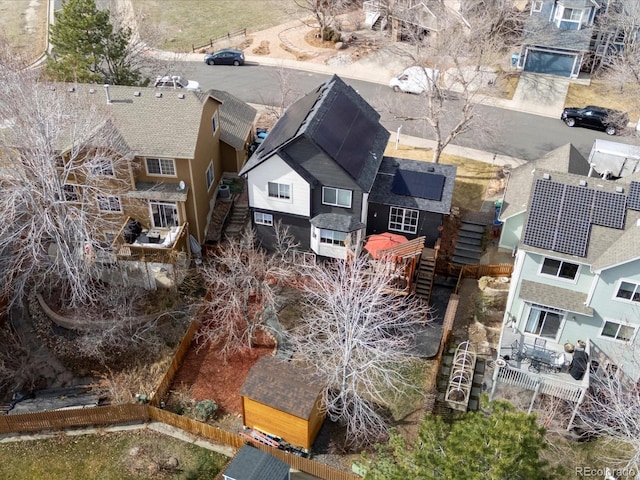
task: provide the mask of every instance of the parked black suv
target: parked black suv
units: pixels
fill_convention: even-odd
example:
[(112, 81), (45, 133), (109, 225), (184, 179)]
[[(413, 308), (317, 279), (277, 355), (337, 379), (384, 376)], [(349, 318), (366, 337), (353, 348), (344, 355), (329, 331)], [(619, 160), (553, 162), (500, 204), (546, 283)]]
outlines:
[(596, 106), (587, 106), (583, 108), (565, 108), (561, 114), (561, 118), (568, 127), (581, 126), (605, 131), (609, 135), (614, 135), (624, 130), (628, 123), (628, 117), (626, 113), (619, 111)]

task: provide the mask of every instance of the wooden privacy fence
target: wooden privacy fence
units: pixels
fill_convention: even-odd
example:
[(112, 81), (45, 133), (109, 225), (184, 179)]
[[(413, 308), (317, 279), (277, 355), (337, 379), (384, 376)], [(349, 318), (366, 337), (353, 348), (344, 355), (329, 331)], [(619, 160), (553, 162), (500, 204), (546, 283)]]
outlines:
[(456, 294), (459, 290), (461, 283), (464, 278), (474, 278), (478, 279), (484, 276), (499, 277), (511, 277), (513, 266), (512, 264), (480, 264), (476, 265), (463, 265), (459, 273), (458, 280), (455, 290)]
[(210, 39), (208, 42), (198, 46), (192, 44), (192, 52), (197, 52), (195, 51), (206, 47), (213, 48), (214, 44), (221, 41), (225, 40), (229, 40), (232, 38), (239, 36), (246, 36), (246, 28), (243, 28), (232, 31), (227, 32), (227, 34), (216, 38)]

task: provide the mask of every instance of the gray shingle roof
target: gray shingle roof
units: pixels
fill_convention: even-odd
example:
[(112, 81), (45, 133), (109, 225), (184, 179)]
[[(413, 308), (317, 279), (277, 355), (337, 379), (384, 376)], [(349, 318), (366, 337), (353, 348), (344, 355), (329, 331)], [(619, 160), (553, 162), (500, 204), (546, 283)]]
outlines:
[(288, 464), (268, 454), (248, 445), (244, 445), (236, 455), (225, 471), (224, 475), (234, 480), (285, 480), (289, 478), (289, 474), (290, 468)]
[(349, 233), (357, 230), (364, 229), (366, 225), (353, 216), (333, 213), (327, 213), (323, 214), (320, 214), (314, 217), (310, 221), (310, 223), (317, 228)]
[(546, 17), (533, 15), (528, 17), (525, 22), (522, 43), (525, 45), (530, 45), (541, 46), (575, 52), (588, 52), (593, 31), (593, 27), (583, 27), (579, 30), (558, 28), (553, 22), (549, 22)]
[(237, 150), (244, 150), (246, 140), (253, 127), (257, 113), (256, 109), (227, 92), (213, 89), (207, 92), (223, 102), (219, 109), (220, 115), (221, 141), (225, 142)]
[[(374, 184), (369, 197), (370, 202), (386, 205), (417, 209), (423, 211), (446, 214), (450, 212), (457, 167), (450, 165), (438, 164), (385, 156), (382, 161)], [(445, 181), (440, 201), (397, 194), (393, 193), (392, 188), (395, 173), (399, 170), (428, 173), (445, 176)]]
[(253, 400), (276, 409), (306, 420), (309, 419), (316, 401), (324, 388), (324, 384), (321, 379), (302, 368), (271, 356), (263, 356), (250, 370), (239, 392), (241, 396), (247, 397)]
[(584, 305), (587, 300), (587, 294), (580, 293), (574, 291), (527, 280), (522, 280), (520, 287), (519, 297), (523, 300), (541, 305), (552, 307), (580, 314), (591, 316), (593, 315), (593, 309)]
[(526, 163), (512, 170), (509, 176), (503, 201), (500, 217), (503, 220), (526, 210), (533, 184), (533, 176), (532, 171), (554, 171), (587, 176), (589, 169), (588, 163), (573, 145), (567, 144), (548, 153), (541, 158)]

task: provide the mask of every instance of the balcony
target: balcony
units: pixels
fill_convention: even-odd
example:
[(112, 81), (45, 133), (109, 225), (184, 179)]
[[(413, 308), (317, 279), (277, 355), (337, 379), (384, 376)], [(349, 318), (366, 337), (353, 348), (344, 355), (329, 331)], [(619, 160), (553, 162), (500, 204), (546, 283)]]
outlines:
[[(131, 261), (165, 263), (175, 263), (180, 255), (189, 257), (190, 251), (188, 237), (188, 224), (167, 228), (161, 228), (145, 229), (128, 216), (112, 245), (118, 261)], [(140, 228), (132, 228), (136, 223)]]

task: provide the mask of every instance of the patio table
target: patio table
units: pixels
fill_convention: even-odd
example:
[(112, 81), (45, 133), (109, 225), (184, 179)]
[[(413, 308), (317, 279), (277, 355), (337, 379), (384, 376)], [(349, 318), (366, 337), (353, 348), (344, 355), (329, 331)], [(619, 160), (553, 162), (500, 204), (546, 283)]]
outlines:
[(564, 363), (564, 354), (544, 348), (524, 346), (527, 347), (523, 349), (522, 354), (525, 358), (529, 359), (531, 363), (529, 369), (533, 371), (539, 372), (542, 370), (549, 372), (558, 372)]

